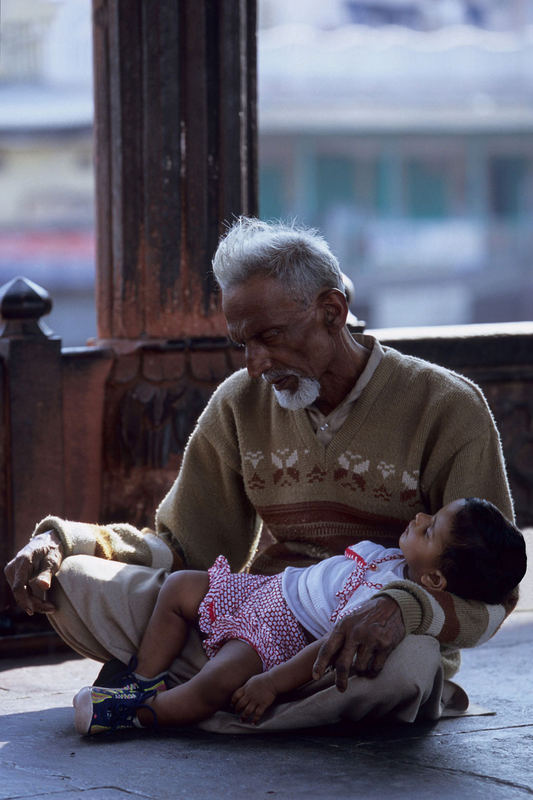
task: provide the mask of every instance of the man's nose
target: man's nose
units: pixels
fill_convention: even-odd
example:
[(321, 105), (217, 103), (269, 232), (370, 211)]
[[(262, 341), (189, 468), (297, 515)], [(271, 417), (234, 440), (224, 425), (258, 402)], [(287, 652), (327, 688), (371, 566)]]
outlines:
[(430, 519), (430, 515), (426, 514), (422, 512), (420, 512), (416, 514), (415, 518), (415, 522), (417, 526), (427, 524), (428, 520)]
[(245, 357), (246, 367), (250, 377), (255, 378), (259, 377), (264, 373), (271, 369), (272, 365), (268, 351), (266, 347), (260, 343), (256, 342), (248, 342), (245, 347)]

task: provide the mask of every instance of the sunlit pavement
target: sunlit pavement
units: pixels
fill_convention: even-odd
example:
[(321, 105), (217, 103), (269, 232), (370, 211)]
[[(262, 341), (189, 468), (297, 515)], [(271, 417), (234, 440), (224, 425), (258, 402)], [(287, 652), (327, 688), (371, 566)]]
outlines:
[[(474, 702), (494, 713), (410, 725), (368, 725), (339, 729), (297, 731), (286, 734), (227, 736), (192, 730), (154, 736), (138, 732), (110, 738), (103, 736), (83, 740), (73, 729), (71, 699), (79, 687), (92, 682), (99, 668), (95, 662), (64, 656), (0, 661), (0, 800), (28, 797), (34, 800), (113, 800), (121, 798), (251, 798), (391, 798), (506, 798), (525, 798), (533, 795), (533, 690), (532, 685), (533, 641), (533, 556), (519, 606), (494, 639), (481, 647), (463, 653), (463, 664), (458, 679)], [(527, 534), (531, 550), (533, 533)]]

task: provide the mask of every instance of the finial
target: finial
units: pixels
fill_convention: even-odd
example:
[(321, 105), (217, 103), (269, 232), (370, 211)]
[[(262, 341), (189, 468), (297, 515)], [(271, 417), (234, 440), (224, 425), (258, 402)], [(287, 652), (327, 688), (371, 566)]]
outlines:
[(1, 338), (38, 337), (50, 338), (52, 331), (43, 323), (39, 323), (39, 319), (49, 313), (52, 308), (52, 301), (48, 292), (43, 288), (27, 278), (19, 276), (13, 279), (0, 288), (0, 314), (5, 324), (0, 334)]

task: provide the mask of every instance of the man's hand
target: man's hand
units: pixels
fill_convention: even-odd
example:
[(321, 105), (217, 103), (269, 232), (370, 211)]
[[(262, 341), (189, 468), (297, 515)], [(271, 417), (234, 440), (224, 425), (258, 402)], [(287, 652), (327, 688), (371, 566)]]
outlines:
[(321, 678), (329, 665), (334, 667), (336, 674), (335, 684), (340, 691), (346, 691), (348, 678), (352, 665), (357, 675), (374, 678), (382, 669), (389, 655), (405, 636), (405, 629), (399, 607), (395, 601), (388, 597), (377, 597), (366, 602), (356, 611), (340, 620), (335, 626), (332, 632), (321, 647), (313, 667), (313, 679)]
[(240, 688), (235, 691), (232, 697), (232, 703), (235, 707), (235, 711), (241, 715), (241, 721), (256, 724), (270, 705), (274, 702), (277, 696), (277, 692), (267, 672), (252, 677)]
[(44, 593), (50, 588), (53, 577), (60, 568), (63, 558), (63, 554), (60, 539), (54, 531), (48, 531), (34, 537), (5, 567), (4, 572), (17, 603), (29, 615), (36, 613), (49, 613), (55, 611), (55, 606), (44, 598)]

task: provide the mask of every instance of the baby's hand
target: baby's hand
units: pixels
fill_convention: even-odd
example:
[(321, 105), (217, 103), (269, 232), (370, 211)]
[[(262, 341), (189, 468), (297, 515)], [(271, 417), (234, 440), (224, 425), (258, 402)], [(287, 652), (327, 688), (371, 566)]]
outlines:
[(249, 721), (256, 724), (269, 706), (274, 702), (277, 696), (277, 692), (268, 672), (252, 677), (240, 688), (235, 691), (232, 697), (232, 703), (235, 707), (235, 711), (241, 715), (241, 721), (245, 722)]

